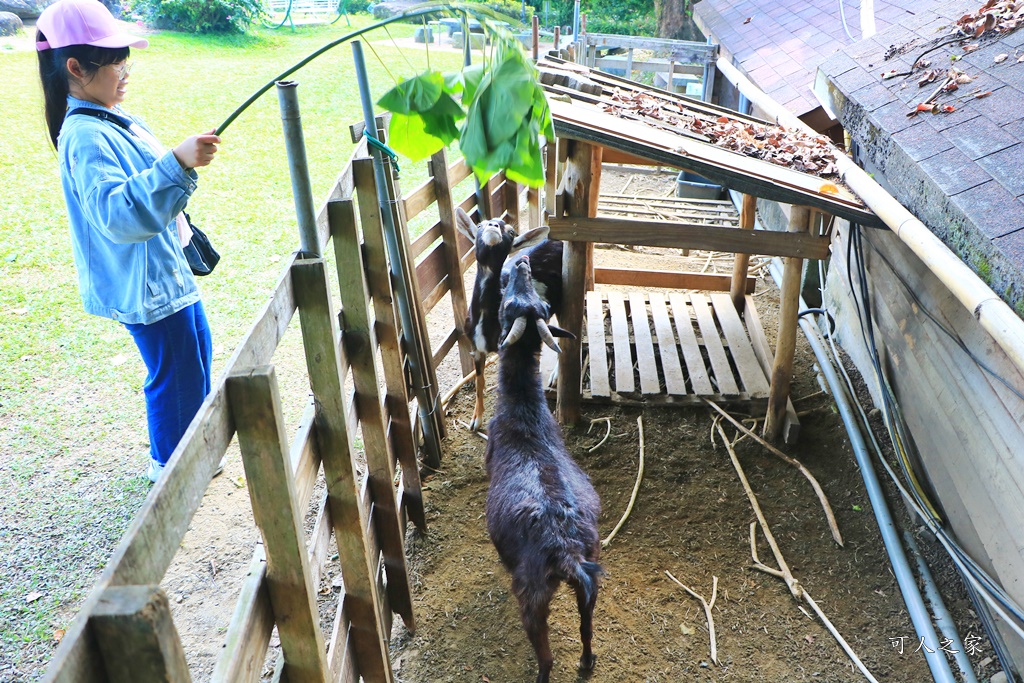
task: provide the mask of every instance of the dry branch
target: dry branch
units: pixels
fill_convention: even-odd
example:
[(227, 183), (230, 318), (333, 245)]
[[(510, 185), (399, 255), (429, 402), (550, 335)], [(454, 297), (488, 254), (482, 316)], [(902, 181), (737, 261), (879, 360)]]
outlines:
[(599, 443), (588, 449), (588, 452), (593, 452), (607, 441), (610, 435), (611, 429), (611, 418), (609, 417), (594, 418), (590, 422), (590, 426), (588, 429), (588, 435), (596, 423), (604, 421), (607, 428), (606, 433)]
[[(636, 500), (642, 480), (644, 471), (644, 459), (645, 449), (642, 416), (638, 416), (637, 420), (639, 431), (639, 462), (638, 473), (628, 506), (622, 517), (609, 535), (602, 542), (602, 548), (607, 548), (612, 540), (626, 521), (632, 510)], [(609, 423), (609, 432), (610, 430), (610, 421)]]
[[(704, 399), (706, 403), (722, 416), (727, 419), (739, 430), (745, 435), (752, 438), (762, 445), (771, 453), (799, 470), (810, 483), (821, 504), (834, 540), (842, 548), (844, 544), (842, 536), (828, 500), (817, 480), (809, 470), (798, 461), (770, 444), (734, 418), (726, 411), (712, 401)], [(723, 430), (722, 434), (723, 440), (727, 440)]]
[(717, 585), (718, 581), (717, 576), (713, 576), (713, 592), (710, 602), (706, 601), (704, 597), (698, 594), (680, 582), (667, 569), (665, 572), (668, 577), (691, 595), (699, 600), (703, 606), (708, 624), (710, 639), (710, 656), (713, 662), (718, 666), (716, 633), (714, 623), (712, 609), (717, 597)]

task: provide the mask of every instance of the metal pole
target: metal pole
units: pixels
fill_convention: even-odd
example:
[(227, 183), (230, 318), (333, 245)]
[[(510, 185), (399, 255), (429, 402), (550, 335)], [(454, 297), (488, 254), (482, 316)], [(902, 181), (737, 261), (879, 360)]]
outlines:
[(312, 257), (321, 257), (321, 252), (317, 230), (314, 205), (297, 95), (298, 82), (292, 81), (277, 81), (277, 86), (287, 154), (300, 236), (300, 252), (304, 255)]
[[(410, 296), (403, 273), (397, 233), (381, 152), (376, 146), (370, 145), (369, 149), (373, 160), (383, 230), (390, 263), (390, 269), (392, 282), (397, 291), (397, 305), (402, 325), (402, 333), (412, 374), (420, 423), (425, 433), (424, 441), (428, 459), (435, 463), (440, 463), (439, 436), (435, 431), (432, 416), (439, 407), (431, 400), (424, 369), (421, 365), (414, 337), (416, 328), (410, 306)], [(355, 67), (366, 129), (365, 134), (376, 135), (376, 126), (372, 98), (361, 45), (361, 41), (353, 41), (352, 45)]]
[(575, 42), (579, 40), (579, 29), (580, 25), (579, 21), (580, 13), (580, 0), (575, 0), (574, 4), (573, 21), (572, 27), (573, 31), (573, 41)]

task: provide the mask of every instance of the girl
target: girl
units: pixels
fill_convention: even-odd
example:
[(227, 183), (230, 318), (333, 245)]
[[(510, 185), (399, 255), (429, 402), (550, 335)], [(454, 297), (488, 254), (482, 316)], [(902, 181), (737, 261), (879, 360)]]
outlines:
[(149, 41), (124, 32), (109, 11), (97, 0), (61, 0), (45, 9), (37, 21), (37, 46), (47, 128), (57, 151), (82, 299), (86, 312), (120, 321), (134, 338), (148, 371), (145, 389), (151, 456), (146, 476), (157, 482), (167, 461), (211, 388), (212, 340), (196, 283), (182, 250), (192, 235), (182, 211), (196, 187), (196, 168), (210, 164), (221, 140), (211, 133), (189, 137), (171, 151), (165, 151), (140, 120), (122, 110), (132, 64), (128, 60), (131, 47), (146, 48)]

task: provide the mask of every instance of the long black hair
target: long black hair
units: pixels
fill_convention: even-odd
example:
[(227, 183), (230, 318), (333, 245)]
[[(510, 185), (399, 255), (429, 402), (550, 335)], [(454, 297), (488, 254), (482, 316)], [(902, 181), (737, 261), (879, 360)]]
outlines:
[[(121, 62), (127, 59), (131, 48), (105, 48), (86, 45), (72, 45), (60, 48), (38, 51), (40, 77), (44, 98), (44, 115), (52, 144), (56, 149), (58, 136), (67, 111), (67, 97), (69, 93), (69, 79), (72, 77), (66, 66), (68, 58), (76, 58), (87, 76), (91, 77), (100, 67)], [(45, 41), (46, 37), (38, 29), (36, 41)]]

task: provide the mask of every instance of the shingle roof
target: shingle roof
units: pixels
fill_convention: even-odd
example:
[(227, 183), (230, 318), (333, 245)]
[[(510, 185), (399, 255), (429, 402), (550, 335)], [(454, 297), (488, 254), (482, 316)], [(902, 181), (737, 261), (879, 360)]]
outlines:
[[(842, 3), (836, 0), (702, 0), (693, 7), (695, 20), (705, 34), (721, 45), (723, 53), (732, 56), (734, 64), (765, 92), (799, 117), (819, 107), (812, 90), (818, 64), (838, 50), (854, 43), (844, 28), (839, 6), (845, 6), (846, 25), (855, 39), (861, 36), (859, 0), (847, 0)], [(897, 24), (905, 26), (916, 24), (918, 8), (930, 0), (875, 0), (876, 30), (881, 32)]]
[[(952, 21), (981, 7), (981, 0), (955, 0), (919, 10), (913, 28), (896, 27), (834, 55), (820, 64), (836, 113), (858, 147), (855, 157), (864, 167), (880, 171), (893, 194), (1009, 301), (1024, 301), (1024, 60), (1024, 27), (1004, 36), (980, 38), (977, 51), (966, 53), (960, 42), (942, 46), (924, 57), (944, 75), (924, 87), (919, 87), (920, 71), (913, 76), (881, 79), (882, 72), (905, 72), (936, 40), (950, 36)], [(906, 115), (937, 89), (951, 63), (973, 80), (937, 97), (938, 104), (955, 107), (951, 113), (922, 113), (912, 117)], [(902, 54), (885, 61), (886, 51), (893, 45), (904, 48)], [(992, 92), (979, 100), (972, 93)], [(1009, 55), (997, 64), (996, 55)]]

